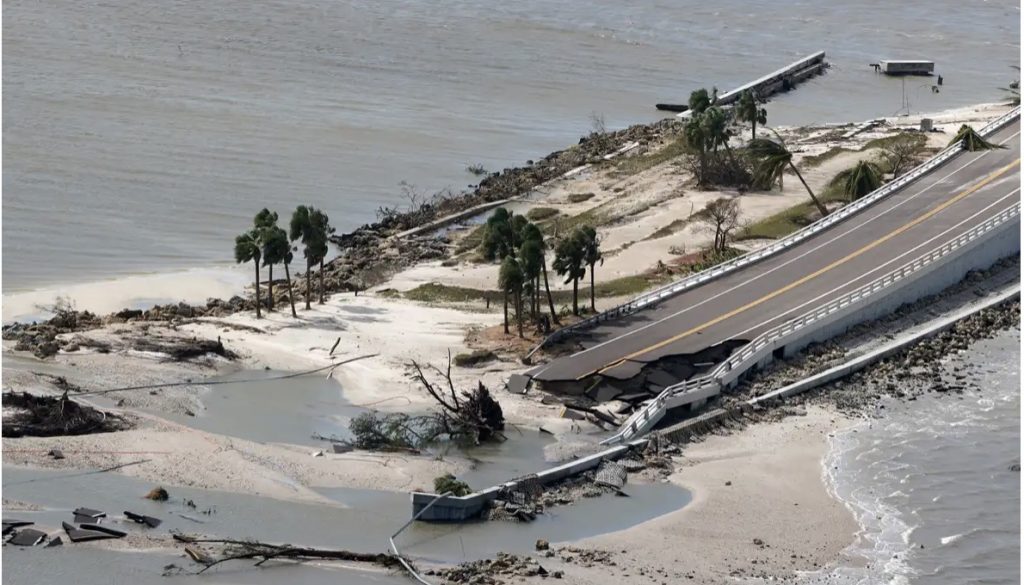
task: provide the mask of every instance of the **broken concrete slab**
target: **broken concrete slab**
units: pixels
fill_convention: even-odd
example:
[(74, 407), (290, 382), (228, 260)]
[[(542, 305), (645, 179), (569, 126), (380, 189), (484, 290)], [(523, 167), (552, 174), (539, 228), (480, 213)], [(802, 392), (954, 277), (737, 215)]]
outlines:
[(62, 522), (62, 526), (69, 538), (73, 542), (85, 542), (97, 540), (119, 538), (117, 536), (101, 531), (78, 528), (67, 522)]
[(16, 528), (19, 528), (25, 526), (33, 525), (35, 523), (31, 521), (11, 520), (2, 520), (2, 534), (6, 535)]
[(615, 461), (603, 461), (595, 474), (595, 484), (607, 486), (619, 490), (624, 486), (627, 480), (627, 472), (624, 466)]
[(57, 536), (45, 544), (44, 548), (49, 548), (63, 545), (63, 541), (61, 537)]
[(47, 535), (46, 533), (35, 529), (27, 528), (17, 531), (12, 538), (7, 541), (8, 544), (16, 546), (36, 546), (45, 540)]
[(508, 391), (514, 394), (525, 394), (528, 389), (531, 379), (529, 376), (518, 374), (512, 374), (507, 382), (506, 387)]
[(127, 536), (127, 532), (126, 532), (98, 524), (80, 524), (80, 529), (96, 531), (108, 534), (118, 538), (121, 538)]
[(89, 508), (83, 507), (79, 507), (72, 512), (76, 516), (83, 516), (95, 519), (95, 518), (99, 518), (106, 517), (106, 513), (101, 511)]

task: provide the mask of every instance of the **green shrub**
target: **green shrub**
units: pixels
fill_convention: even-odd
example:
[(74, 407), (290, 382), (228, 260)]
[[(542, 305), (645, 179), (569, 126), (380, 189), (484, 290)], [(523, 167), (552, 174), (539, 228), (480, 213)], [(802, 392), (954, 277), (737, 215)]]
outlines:
[(434, 478), (434, 489), (435, 493), (441, 494), (449, 492), (454, 496), (459, 497), (473, 493), (467, 483), (456, 479), (454, 475), (448, 473), (447, 474)]
[(465, 353), (456, 355), (453, 360), (456, 366), (463, 367), (469, 367), (489, 362), (497, 358), (497, 356), (491, 350), (476, 350), (470, 353)]
[(556, 209), (547, 207), (537, 207), (529, 210), (526, 214), (527, 219), (534, 221), (541, 221), (557, 215), (560, 212)]

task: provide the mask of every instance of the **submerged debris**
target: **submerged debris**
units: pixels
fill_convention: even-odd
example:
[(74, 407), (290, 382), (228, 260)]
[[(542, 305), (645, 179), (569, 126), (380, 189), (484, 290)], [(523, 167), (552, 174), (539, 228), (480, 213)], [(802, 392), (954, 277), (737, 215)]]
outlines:
[(2, 404), (6, 411), (2, 431), (2, 437), (14, 437), (35, 436), (39, 437), (77, 435), (106, 432), (112, 432), (131, 428), (131, 424), (122, 417), (105, 412), (77, 402), (68, 398), (66, 392), (62, 397), (41, 396), (33, 395), (26, 392), (4, 392), (2, 399)]
[(144, 497), (147, 499), (155, 501), (167, 501), (169, 497), (167, 490), (162, 487), (158, 486), (149, 491)]

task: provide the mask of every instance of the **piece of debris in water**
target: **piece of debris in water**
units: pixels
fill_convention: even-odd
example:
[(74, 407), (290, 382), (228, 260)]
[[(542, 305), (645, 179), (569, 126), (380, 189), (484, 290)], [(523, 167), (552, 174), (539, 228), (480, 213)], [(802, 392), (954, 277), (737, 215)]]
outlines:
[(62, 526), (69, 538), (73, 542), (86, 542), (96, 540), (119, 538), (120, 537), (108, 532), (74, 527), (71, 523), (62, 522)]
[(160, 519), (145, 515), (134, 513), (126, 510), (124, 513), (127, 518), (137, 523), (146, 525), (152, 528), (158, 527), (162, 522)]
[(89, 508), (81, 507), (74, 510), (73, 513), (76, 516), (81, 516), (93, 519), (101, 518), (106, 517), (106, 513), (101, 511)]
[(11, 520), (2, 520), (2, 534), (6, 535), (16, 528), (32, 525), (35, 523), (31, 521)]
[(12, 538), (8, 540), (8, 544), (19, 546), (35, 546), (43, 542), (47, 536), (45, 532), (29, 528), (26, 528), (15, 533), (15, 534)]
[(169, 499), (169, 495), (167, 491), (162, 487), (158, 486), (149, 491), (145, 496), (145, 498), (155, 501), (166, 501)]

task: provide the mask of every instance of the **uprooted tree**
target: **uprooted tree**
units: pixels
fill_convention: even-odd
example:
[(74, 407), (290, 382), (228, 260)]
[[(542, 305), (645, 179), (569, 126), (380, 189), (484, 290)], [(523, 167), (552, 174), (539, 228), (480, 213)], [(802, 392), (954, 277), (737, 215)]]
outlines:
[[(488, 389), (480, 382), (473, 391), (457, 390), (451, 376), (451, 356), (449, 352), (447, 369), (443, 371), (435, 366), (422, 367), (414, 360), (410, 364), (415, 373), (415, 377), (441, 408), (433, 413), (421, 415), (410, 415), (403, 413), (389, 413), (367, 412), (354, 418), (349, 427), (353, 437), (353, 443), (356, 448), (370, 450), (418, 450), (430, 443), (444, 438), (457, 441), (467, 441), (477, 444), (488, 440), (503, 439), (504, 419), (500, 404), (492, 397)], [(431, 382), (427, 374), (431, 369), (444, 381), (440, 384)]]

